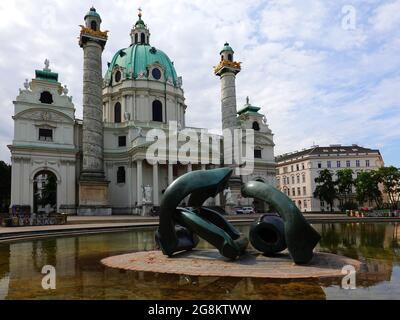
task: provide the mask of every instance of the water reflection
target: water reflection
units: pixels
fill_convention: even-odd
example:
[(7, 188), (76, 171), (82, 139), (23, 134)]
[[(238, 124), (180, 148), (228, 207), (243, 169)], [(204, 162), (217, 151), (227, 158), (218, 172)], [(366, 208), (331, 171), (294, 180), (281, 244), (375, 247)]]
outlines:
[[(399, 270), (400, 250), (400, 224), (321, 224), (313, 226), (323, 235), (318, 250), (342, 254), (365, 262), (365, 269), (357, 278), (358, 289), (351, 292), (341, 289), (338, 280), (310, 281), (295, 281), (285, 280), (277, 281), (242, 278), (195, 277), (130, 272), (104, 268), (99, 261), (107, 256), (137, 251), (156, 249), (153, 228), (142, 229), (128, 232), (48, 239), (0, 245), (0, 299), (315, 299), (400, 297), (400, 274)], [(44, 291), (41, 286), (42, 277), (41, 270), (44, 265), (52, 265), (56, 267), (57, 275), (57, 289), (53, 291)], [(243, 233), (248, 233), (250, 226), (238, 226)], [(212, 248), (209, 244), (201, 241), (200, 248)]]

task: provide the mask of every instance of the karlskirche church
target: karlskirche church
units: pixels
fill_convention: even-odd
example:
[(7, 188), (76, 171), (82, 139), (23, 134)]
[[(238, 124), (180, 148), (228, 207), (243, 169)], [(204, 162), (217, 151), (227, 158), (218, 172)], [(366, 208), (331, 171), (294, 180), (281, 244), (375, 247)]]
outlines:
[[(79, 37), (79, 44), (83, 52), (83, 120), (75, 118), (75, 107), (66, 85), (60, 83), (57, 70), (51, 70), (48, 59), (43, 69), (35, 71), (35, 76), (31, 81), (27, 79), (14, 102), (14, 138), (9, 148), (11, 152), (12, 170), (12, 185), (11, 206), (29, 206), (32, 212), (58, 212), (83, 215), (151, 214), (159, 207), (165, 190), (177, 177), (194, 170), (203, 170), (226, 166), (226, 163), (200, 163), (194, 156), (193, 161), (182, 162), (171, 156), (164, 162), (149, 163), (145, 155), (151, 144), (145, 137), (152, 128), (162, 130), (167, 138), (176, 137), (181, 130), (189, 129), (184, 118), (191, 107), (186, 105), (182, 78), (178, 74), (171, 59), (151, 42), (150, 31), (139, 10), (139, 18), (130, 32), (130, 42), (127, 47), (116, 52), (104, 74), (102, 70), (102, 54), (108, 38), (107, 32), (101, 31), (102, 20), (95, 8), (91, 8), (84, 18)], [(249, 98), (242, 107), (237, 108), (235, 80), (242, 66), (234, 60), (234, 51), (226, 42), (220, 53), (216, 53), (217, 66), (213, 69), (221, 84), (222, 129), (254, 129), (254, 168), (250, 174), (232, 176), (228, 189), (213, 198), (207, 199), (207, 205), (224, 207), (232, 210), (235, 206), (254, 205), (258, 211), (265, 211), (264, 204), (240, 197), (240, 185), (252, 179), (275, 184), (275, 168), (273, 134), (269, 128), (265, 116), (259, 113), (260, 108), (250, 104)], [(209, 138), (218, 141), (219, 147), (225, 145), (224, 136), (209, 133)], [(223, 157), (223, 148), (217, 148), (219, 158)], [(171, 127), (170, 123), (176, 123), (175, 128)]]

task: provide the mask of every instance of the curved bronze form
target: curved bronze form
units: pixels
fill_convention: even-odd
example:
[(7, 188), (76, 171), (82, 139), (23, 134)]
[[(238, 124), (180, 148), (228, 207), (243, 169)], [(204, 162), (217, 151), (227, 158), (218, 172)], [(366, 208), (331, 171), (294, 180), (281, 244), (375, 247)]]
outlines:
[(300, 211), (290, 198), (272, 186), (261, 182), (251, 181), (242, 186), (242, 196), (259, 199), (271, 204), (274, 206), (284, 221), (285, 227), (285, 238), (290, 255), (296, 264), (305, 264), (309, 263), (313, 256), (313, 250), (321, 238), (317, 231), (315, 231), (305, 219)]
[(262, 252), (266, 255), (273, 255), (282, 251), (287, 248), (284, 231), (284, 223), (281, 217), (277, 216), (271, 215), (266, 214), (257, 219), (252, 225), (250, 229), (249, 238), (252, 245), (257, 250)]
[[(224, 189), (232, 173), (232, 169), (228, 168), (221, 168), (207, 171), (195, 171), (185, 174), (174, 181), (166, 190), (163, 197), (160, 208), (160, 222), (159, 227), (156, 233), (156, 239), (160, 247), (164, 254), (171, 256), (175, 253), (180, 251), (193, 249), (197, 245), (196, 234), (217, 247), (221, 254), (229, 258), (234, 259), (245, 251), (248, 241), (246, 238), (242, 238), (239, 232), (227, 221), (219, 214), (212, 210), (201, 207), (205, 200), (210, 197), (214, 197)], [(192, 210), (177, 207), (182, 200), (190, 194), (189, 205), (195, 208)]]

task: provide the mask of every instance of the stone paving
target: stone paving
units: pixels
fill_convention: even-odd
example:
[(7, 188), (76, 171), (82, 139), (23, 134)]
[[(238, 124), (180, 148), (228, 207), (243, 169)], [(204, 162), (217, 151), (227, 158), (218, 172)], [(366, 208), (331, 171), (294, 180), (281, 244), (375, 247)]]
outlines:
[(348, 265), (353, 265), (357, 271), (361, 269), (361, 262), (342, 256), (326, 253), (315, 253), (314, 257), (310, 264), (301, 266), (294, 264), (287, 252), (274, 257), (267, 257), (255, 252), (248, 252), (239, 259), (235, 261), (231, 261), (221, 256), (217, 250), (194, 250), (177, 254), (172, 258), (164, 256), (161, 251), (157, 251), (139, 252), (105, 258), (101, 262), (107, 267), (126, 270), (170, 274), (176, 274), (194, 276), (210, 276), (262, 278), (291, 278), (295, 279), (337, 277), (343, 277), (342, 270), (343, 266)]

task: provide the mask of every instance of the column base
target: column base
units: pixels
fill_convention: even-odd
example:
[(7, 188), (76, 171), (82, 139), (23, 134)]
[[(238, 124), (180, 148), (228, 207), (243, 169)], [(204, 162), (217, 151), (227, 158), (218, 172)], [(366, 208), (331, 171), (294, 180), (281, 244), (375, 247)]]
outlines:
[(77, 215), (80, 216), (111, 216), (112, 214), (112, 209), (111, 207), (103, 206), (97, 206), (99, 207), (93, 206), (79, 206), (77, 211)]
[(77, 212), (78, 215), (90, 216), (99, 215), (112, 215), (112, 209), (109, 204), (108, 195), (108, 188), (109, 182), (102, 180), (81, 180), (79, 183), (79, 206)]

